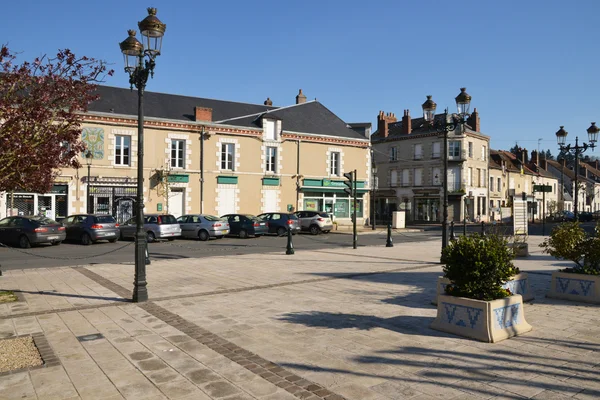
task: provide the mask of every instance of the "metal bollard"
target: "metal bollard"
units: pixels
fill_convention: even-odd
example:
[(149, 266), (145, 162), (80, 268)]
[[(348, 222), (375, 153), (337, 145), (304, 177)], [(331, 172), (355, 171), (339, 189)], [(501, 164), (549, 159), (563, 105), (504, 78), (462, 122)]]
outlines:
[(456, 240), (454, 228), (454, 221), (451, 221), (450, 226), (450, 237), (449, 237), (451, 241), (455, 241)]
[(386, 247), (393, 247), (393, 244), (391, 230), (391, 222), (388, 222), (387, 230), (387, 234)]
[(293, 249), (292, 235), (291, 226), (288, 225), (288, 229), (287, 231), (288, 235), (287, 236), (287, 240), (286, 255), (291, 255), (295, 254), (294, 247)]
[(483, 220), (481, 223), (481, 235), (484, 236), (485, 236), (486, 232), (485, 234), (485, 223)]

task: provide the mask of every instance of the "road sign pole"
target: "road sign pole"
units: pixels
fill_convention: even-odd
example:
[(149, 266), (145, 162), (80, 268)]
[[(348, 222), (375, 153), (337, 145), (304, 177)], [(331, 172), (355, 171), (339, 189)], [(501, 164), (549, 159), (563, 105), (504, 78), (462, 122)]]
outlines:
[(356, 182), (357, 176), (357, 171), (356, 168), (353, 172), (353, 227), (353, 249), (357, 249), (357, 190), (356, 186), (357, 186)]

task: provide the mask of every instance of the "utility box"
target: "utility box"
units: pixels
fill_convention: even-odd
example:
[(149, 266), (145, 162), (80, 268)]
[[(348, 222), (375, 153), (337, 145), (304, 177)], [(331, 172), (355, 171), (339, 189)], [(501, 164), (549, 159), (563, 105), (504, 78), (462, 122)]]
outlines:
[(397, 229), (404, 229), (405, 227), (406, 219), (405, 214), (406, 216), (405, 211), (396, 211), (392, 212), (392, 228)]

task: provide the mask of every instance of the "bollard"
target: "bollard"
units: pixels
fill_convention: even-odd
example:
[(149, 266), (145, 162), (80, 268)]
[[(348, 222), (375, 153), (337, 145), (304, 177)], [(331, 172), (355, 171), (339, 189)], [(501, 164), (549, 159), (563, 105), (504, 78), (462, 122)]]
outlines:
[(485, 223), (483, 220), (481, 223), (481, 235), (484, 236), (485, 236)]
[(393, 244), (391, 232), (391, 222), (388, 222), (387, 230), (387, 234), (386, 247), (393, 247)]
[(293, 249), (292, 234), (291, 227), (292, 226), (288, 225), (287, 236), (287, 240), (286, 255), (291, 255), (295, 254), (294, 247)]
[(454, 229), (454, 221), (451, 221), (450, 226), (450, 239), (451, 241), (455, 241), (456, 239)]

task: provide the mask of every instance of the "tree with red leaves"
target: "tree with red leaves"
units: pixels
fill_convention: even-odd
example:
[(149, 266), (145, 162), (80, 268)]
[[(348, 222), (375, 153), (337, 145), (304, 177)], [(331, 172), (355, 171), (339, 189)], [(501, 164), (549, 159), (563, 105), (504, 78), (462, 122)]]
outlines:
[(60, 169), (68, 167), (79, 168), (80, 164), (77, 156), (85, 151), (85, 144), (81, 141), (82, 121), (88, 105), (98, 97), (95, 93), (96, 83), (101, 82), (106, 75), (113, 75), (113, 70), (107, 71), (106, 62), (83, 56), (78, 58), (69, 50), (59, 50), (55, 58), (45, 56), (37, 58), (32, 62), (16, 63), (16, 55), (10, 52), (7, 46), (1, 46), (0, 51), (0, 192), (21, 190), (42, 193), (50, 191), (54, 180), (60, 173)]

